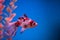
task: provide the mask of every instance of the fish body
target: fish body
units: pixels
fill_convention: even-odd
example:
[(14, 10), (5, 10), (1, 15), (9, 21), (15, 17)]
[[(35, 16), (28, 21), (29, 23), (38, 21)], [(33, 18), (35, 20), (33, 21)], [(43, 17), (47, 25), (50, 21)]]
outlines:
[(29, 18), (24, 14), (24, 16), (19, 18), (18, 22), (19, 20), (20, 24), (21, 28), (22, 26), (21, 32), (22, 32), (28, 28), (32, 28), (36, 26), (37, 26), (37, 22), (36, 22)]

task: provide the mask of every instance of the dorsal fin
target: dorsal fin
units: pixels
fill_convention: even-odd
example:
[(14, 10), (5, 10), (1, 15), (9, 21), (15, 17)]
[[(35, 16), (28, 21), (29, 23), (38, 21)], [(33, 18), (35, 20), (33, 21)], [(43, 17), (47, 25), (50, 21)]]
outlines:
[(27, 15), (25, 14), (22, 16), (27, 17)]

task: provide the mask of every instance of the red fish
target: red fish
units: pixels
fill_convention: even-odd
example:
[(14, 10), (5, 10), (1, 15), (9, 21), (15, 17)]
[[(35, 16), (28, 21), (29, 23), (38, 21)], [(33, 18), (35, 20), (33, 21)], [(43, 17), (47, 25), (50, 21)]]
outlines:
[(9, 16), (11, 17), (7, 17), (4, 19), (8, 22), (11, 22), (12, 20), (16, 15), (15, 13), (14, 13)]
[(9, 6), (6, 8), (7, 12), (12, 13), (12, 11), (10, 7)]
[(19, 18), (20, 26), (22, 27), (21, 32), (22, 32), (28, 28), (32, 28), (38, 25), (37, 24), (37, 23), (31, 19), (29, 18), (25, 15), (24, 16)]
[(0, 3), (0, 11), (2, 11), (5, 6)]

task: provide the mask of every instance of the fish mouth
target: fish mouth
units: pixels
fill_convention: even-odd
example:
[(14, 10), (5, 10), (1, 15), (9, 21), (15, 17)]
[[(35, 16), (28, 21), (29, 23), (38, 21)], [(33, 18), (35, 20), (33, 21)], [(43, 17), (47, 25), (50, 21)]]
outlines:
[(35, 22), (29, 25), (31, 26), (29, 27), (33, 28), (37, 26), (37, 23)]
[(37, 27), (37, 22), (36, 25)]

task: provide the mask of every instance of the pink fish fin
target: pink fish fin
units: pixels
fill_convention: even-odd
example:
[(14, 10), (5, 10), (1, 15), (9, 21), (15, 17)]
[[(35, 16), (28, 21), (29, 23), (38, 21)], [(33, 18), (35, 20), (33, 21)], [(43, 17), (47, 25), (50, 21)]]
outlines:
[(24, 16), (25, 17), (29, 17), (24, 13), (23, 17)]
[(17, 6), (13, 5), (11, 6), (13, 10), (17, 8)]
[(22, 34), (26, 29), (27, 28), (22, 28), (21, 31)]
[(0, 0), (0, 3), (2, 3), (6, 0)]
[(18, 0), (12, 0), (9, 5), (10, 5), (12, 9), (16, 9), (18, 7), (13, 4)]
[(0, 16), (2, 13), (4, 12), (2, 12), (5, 7), (6, 6), (0, 3)]
[(10, 22), (9, 25), (11, 25), (15, 23), (16, 22)]
[(14, 9), (18, 8), (16, 7), (18, 6), (14, 6)]
[(16, 13), (12, 13), (14, 14), (11, 14), (10, 19), (11, 22), (12, 20), (16, 15)]
[[(4, 26), (9, 25), (9, 22), (3, 20), (2, 22), (6, 25)], [(4, 27), (3, 26), (3, 28), (4, 28)]]
[(13, 0), (11, 1), (16, 2), (18, 0)]
[(12, 11), (10, 7), (9, 6), (6, 8), (7, 12), (11, 13)]
[(12, 13), (10, 17), (6, 17), (5, 19), (7, 22), (11, 22), (13, 18), (14, 18), (16, 14), (14, 13), (13, 15)]
[(2, 10), (6, 7), (4, 4)]
[(10, 18), (14, 18), (16, 15), (16, 13), (14, 13), (10, 15)]
[(11, 20), (11, 18), (10, 17), (6, 17), (5, 19), (7, 23), (8, 21), (8, 24)]

